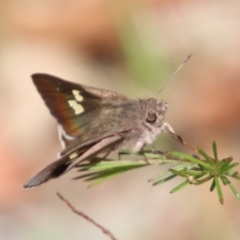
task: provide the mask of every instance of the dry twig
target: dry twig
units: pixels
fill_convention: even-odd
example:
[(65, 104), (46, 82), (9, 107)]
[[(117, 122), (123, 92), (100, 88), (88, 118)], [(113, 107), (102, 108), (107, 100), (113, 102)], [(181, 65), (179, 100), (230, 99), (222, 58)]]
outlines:
[(78, 210), (67, 200), (59, 193), (57, 191), (57, 195), (63, 202), (67, 203), (66, 204), (73, 212), (87, 220), (87, 221), (91, 223), (98, 228), (112, 240), (117, 240), (117, 238), (107, 229), (96, 222), (91, 218), (87, 215), (81, 211)]

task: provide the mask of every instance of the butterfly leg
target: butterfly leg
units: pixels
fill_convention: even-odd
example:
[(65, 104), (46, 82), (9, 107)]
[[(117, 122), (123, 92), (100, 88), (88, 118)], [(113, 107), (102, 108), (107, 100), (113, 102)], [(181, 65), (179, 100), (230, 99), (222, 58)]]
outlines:
[[(144, 161), (148, 164), (150, 164), (145, 154), (145, 151), (143, 150), (145, 146), (145, 143), (140, 150), (139, 152), (138, 150), (138, 154), (143, 156), (144, 157)], [(123, 155), (130, 154), (126, 152), (120, 150), (118, 153), (118, 160), (121, 160), (121, 156)]]
[(118, 151), (118, 159), (120, 162), (122, 153), (121, 151)]
[(107, 157), (111, 152), (111, 150), (107, 151), (106, 153), (102, 158), (101, 156), (101, 160), (104, 160), (106, 157), (107, 159)]
[(151, 146), (151, 153), (156, 153), (156, 149), (154, 143), (152, 143)]
[(165, 122), (164, 124), (163, 122), (163, 132), (168, 133), (176, 140), (178, 141), (184, 146), (194, 151), (196, 151), (197, 148), (192, 146), (184, 141), (181, 137), (180, 135), (176, 134), (170, 124), (169, 124)]
[(121, 160), (121, 156), (124, 155), (129, 154), (131, 154), (124, 151), (120, 150), (118, 152), (118, 160), (120, 161)]
[(150, 163), (147, 158), (144, 151), (144, 148), (146, 144), (144, 144), (139, 152), (139, 154), (143, 156), (144, 157), (144, 161), (149, 165), (150, 165)]
[(151, 153), (156, 154), (164, 154), (164, 152), (159, 150), (156, 150), (154, 143), (151, 145), (152, 147), (150, 151)]
[(143, 151), (139, 153), (141, 153), (142, 156), (143, 154), (144, 160), (148, 166), (149, 164), (150, 166), (150, 163), (144, 152)]

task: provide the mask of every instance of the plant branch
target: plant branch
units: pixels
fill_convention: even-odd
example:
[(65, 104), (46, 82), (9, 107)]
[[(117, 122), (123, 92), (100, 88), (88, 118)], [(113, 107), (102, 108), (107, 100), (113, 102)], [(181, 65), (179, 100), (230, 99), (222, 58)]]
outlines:
[[(148, 163), (153, 164), (161, 164), (174, 163), (178, 164), (166, 171), (148, 180), (150, 182), (155, 186), (166, 182), (178, 176), (184, 179), (184, 182), (172, 189), (172, 193), (177, 191), (188, 185), (199, 185), (212, 180), (212, 183), (210, 187), (210, 191), (216, 190), (220, 202), (222, 205), (224, 201), (222, 188), (221, 184), (227, 185), (238, 200), (240, 200), (240, 195), (227, 177), (231, 177), (240, 180), (240, 175), (236, 168), (239, 164), (239, 162), (233, 162), (233, 157), (219, 158), (217, 149), (217, 145), (214, 140), (212, 144), (213, 152), (213, 157), (198, 147), (198, 155), (191, 155), (179, 152), (168, 151), (163, 153), (159, 151), (144, 151), (138, 155), (143, 155), (148, 159)], [(144, 160), (126, 160), (118, 161), (111, 159), (101, 159), (97, 158), (87, 163), (78, 164), (80, 175), (73, 179), (83, 179), (86, 181), (91, 181), (90, 187), (101, 183), (113, 177), (128, 171), (148, 166)], [(129, 151), (122, 151), (120, 155), (128, 155), (132, 153)], [(179, 141), (183, 142), (178, 135), (173, 135), (174, 137), (178, 137)]]
[(57, 191), (57, 195), (63, 202), (67, 203), (66, 204), (73, 212), (87, 220), (87, 221), (91, 223), (98, 228), (106, 235), (112, 240), (117, 240), (117, 238), (107, 229), (101, 225), (99, 224), (83, 212), (78, 210), (67, 200), (59, 193)]

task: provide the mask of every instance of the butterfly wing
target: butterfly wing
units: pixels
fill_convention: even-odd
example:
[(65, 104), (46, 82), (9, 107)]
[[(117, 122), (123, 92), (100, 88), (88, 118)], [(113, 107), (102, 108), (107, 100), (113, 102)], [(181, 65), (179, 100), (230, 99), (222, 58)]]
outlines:
[[(70, 82), (61, 79), (47, 74), (34, 74), (32, 76), (35, 86), (45, 102), (51, 113), (57, 120), (59, 124), (60, 136), (64, 143), (64, 147), (68, 147), (63, 154), (67, 152), (76, 146), (76, 144), (80, 144), (104, 135), (113, 129), (108, 123), (113, 121), (113, 114), (109, 112), (110, 105), (121, 105), (121, 102), (128, 100), (126, 96), (114, 92), (87, 86)], [(77, 143), (73, 144), (72, 143), (77, 139)], [(115, 114), (121, 114), (119, 110)], [(104, 129), (102, 124), (105, 124)], [(69, 148), (68, 146), (72, 144)]]
[[(123, 138), (119, 135), (114, 135), (105, 138), (93, 144), (93, 143), (86, 147), (80, 147), (69, 153), (60, 157), (60, 158), (50, 164), (44, 168), (31, 178), (24, 184), (24, 188), (28, 188), (32, 187), (37, 186), (53, 178), (59, 177), (59, 176), (68, 171), (77, 165), (81, 162), (94, 156), (100, 152), (113, 147), (117, 144), (120, 144), (123, 140)], [(75, 156), (72, 160), (71, 155)], [(75, 161), (77, 158), (77, 162)]]
[(57, 160), (46, 167), (25, 183), (24, 187), (29, 187), (36, 186), (51, 179), (59, 176), (77, 165), (83, 161), (89, 159), (100, 152), (114, 149), (125, 140), (123, 134), (131, 133), (134, 129), (139, 127), (134, 120), (139, 118), (136, 113), (141, 111), (135, 111), (138, 106), (136, 101), (128, 99), (126, 96), (110, 91), (90, 87), (83, 85), (73, 83), (45, 74), (33, 74), (33, 79), (34, 83), (49, 109), (51, 113), (57, 120), (60, 125), (62, 139), (66, 147), (61, 153), (61, 157)]

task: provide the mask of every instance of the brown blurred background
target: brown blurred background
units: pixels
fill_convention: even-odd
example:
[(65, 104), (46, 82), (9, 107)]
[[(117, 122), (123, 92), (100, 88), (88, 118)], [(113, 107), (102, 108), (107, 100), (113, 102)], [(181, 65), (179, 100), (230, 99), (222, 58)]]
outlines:
[[(169, 111), (165, 120), (189, 143), (203, 148), (210, 153), (212, 140), (217, 140), (220, 157), (233, 156), (237, 162), (240, 155), (240, 7), (239, 1), (195, 1), (125, 0), (119, 1), (97, 0), (87, 1), (65, 0), (27, 1), (1, 0), (0, 5), (0, 123), (1, 131), (0, 146), (0, 239), (42, 240), (49, 239), (65, 240), (69, 239), (106, 240), (106, 236), (88, 222), (72, 213), (55, 195), (58, 190), (77, 207), (111, 230), (121, 240), (155, 240), (159, 239), (200, 240), (235, 240), (240, 239), (240, 204), (233, 196), (228, 188), (224, 188), (225, 205), (221, 206), (218, 202), (216, 193), (209, 193), (209, 183), (199, 187), (189, 187), (175, 194), (169, 194), (170, 190), (182, 180), (177, 179), (158, 187), (152, 187), (146, 180), (164, 170), (163, 166), (151, 166), (124, 174), (93, 188), (87, 188), (87, 183), (80, 181), (71, 181), (74, 171), (57, 180), (52, 181), (35, 189), (26, 190), (22, 188), (23, 183), (38, 170), (55, 159), (60, 147), (57, 137), (56, 124), (33, 85), (29, 75), (38, 72), (48, 73), (73, 81), (117, 91), (134, 98), (154, 97), (164, 83), (190, 52), (194, 55), (192, 59), (167, 87), (160, 96), (169, 103)], [(157, 143), (158, 149), (187, 151), (167, 135), (162, 135)], [(239, 190), (240, 182), (234, 182)]]

